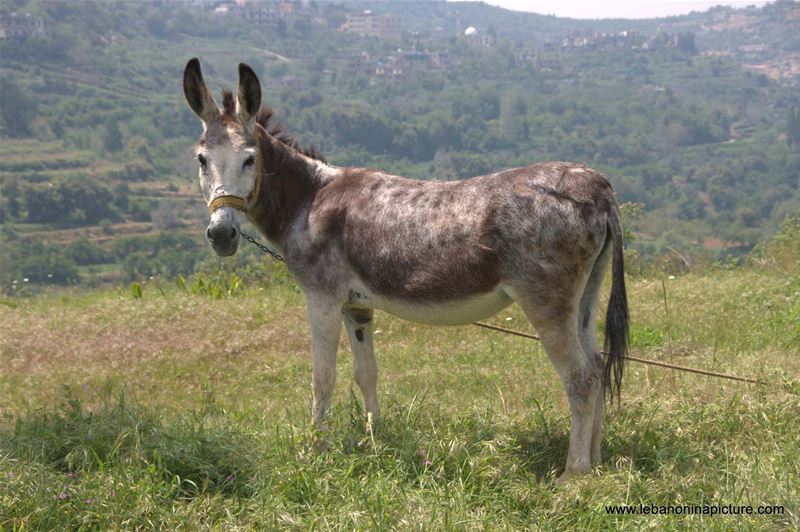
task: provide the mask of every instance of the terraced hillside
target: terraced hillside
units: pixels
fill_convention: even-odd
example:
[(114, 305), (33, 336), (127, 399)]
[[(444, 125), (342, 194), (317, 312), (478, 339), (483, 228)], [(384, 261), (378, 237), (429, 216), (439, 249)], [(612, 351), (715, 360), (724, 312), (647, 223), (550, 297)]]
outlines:
[[(5, 256), (0, 273), (0, 286), (6, 294), (23, 279), (63, 283), (126, 282), (177, 272), (188, 275), (209, 258), (201, 239), (204, 212), (194, 182), (196, 171), (190, 148), (201, 127), (182, 99), (181, 68), (190, 57), (201, 56), (209, 83), (215, 91), (235, 82), (235, 62), (249, 62), (265, 86), (265, 100), (304, 144), (316, 144), (333, 164), (368, 166), (423, 179), (456, 179), (544, 160), (571, 160), (588, 164), (607, 174), (621, 200), (641, 215), (627, 221), (636, 238), (631, 243), (646, 265), (680, 254), (687, 264), (741, 259), (800, 207), (800, 98), (791, 64), (800, 47), (792, 25), (800, 11), (797, 2), (780, 1), (761, 8), (714, 10), (661, 20), (579, 21), (515, 13), (474, 3), (302, 3), (291, 13), (281, 13), (277, 3), (263, 3), (259, 18), (245, 8), (216, 11), (204, 3), (77, 3), (16, 0), (0, 8), (40, 18), (45, 34), (0, 42), (0, 219)], [(399, 39), (366, 37), (338, 31), (347, 17), (369, 7), (378, 15), (396, 15), (407, 34)], [(493, 46), (480, 46), (463, 37), (467, 25), (497, 37)], [(178, 248), (158, 244), (174, 236), (189, 239)]]

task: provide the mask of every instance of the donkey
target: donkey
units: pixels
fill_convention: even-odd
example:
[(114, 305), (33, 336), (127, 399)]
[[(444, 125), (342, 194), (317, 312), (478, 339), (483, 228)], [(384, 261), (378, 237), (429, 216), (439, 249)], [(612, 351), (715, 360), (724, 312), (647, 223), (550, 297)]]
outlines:
[[(486, 318), (516, 301), (540, 334), (542, 343), (567, 393), (571, 414), (571, 430), (565, 470), (558, 481), (589, 472), (600, 459), (605, 396), (619, 393), (628, 343), (628, 315), (625, 285), (620, 214), (611, 186), (602, 175), (580, 164), (548, 162), (453, 182), (413, 180), (371, 169), (331, 166), (315, 151), (299, 149), (295, 140), (270, 123), (272, 110), (261, 110), (261, 85), (251, 67), (240, 63), (237, 94), (224, 90), (221, 110), (203, 80), (199, 61), (195, 57), (185, 66), (183, 86), (187, 103), (203, 122), (204, 131), (196, 147), (201, 187), (211, 216), (205, 235), (218, 256), (229, 256), (237, 252), (243, 219), (247, 218), (284, 257), (288, 268), (306, 295), (312, 340), (313, 423), (321, 427), (330, 406), (335, 382), (335, 364), (342, 320), (354, 355), (355, 380), (363, 395), (365, 413), (377, 420), (379, 413), (376, 383), (378, 370), (373, 348), (373, 310), (380, 309), (406, 319), (430, 324), (459, 325)], [(610, 257), (612, 261), (612, 283), (605, 323), (605, 362), (597, 340), (595, 324), (602, 281)]]

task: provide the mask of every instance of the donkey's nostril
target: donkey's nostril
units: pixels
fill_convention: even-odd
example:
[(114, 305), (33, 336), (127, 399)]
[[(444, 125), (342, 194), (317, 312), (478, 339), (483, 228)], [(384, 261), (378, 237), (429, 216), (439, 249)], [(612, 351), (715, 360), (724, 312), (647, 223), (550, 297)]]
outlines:
[(232, 241), (237, 237), (238, 233), (237, 229), (232, 225), (220, 223), (208, 227), (206, 235), (211, 242), (219, 242)]

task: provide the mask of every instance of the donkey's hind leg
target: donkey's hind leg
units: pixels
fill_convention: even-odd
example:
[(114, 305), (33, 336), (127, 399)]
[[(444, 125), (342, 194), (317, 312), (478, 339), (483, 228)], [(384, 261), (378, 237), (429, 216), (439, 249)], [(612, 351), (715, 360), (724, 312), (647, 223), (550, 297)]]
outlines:
[[(597, 338), (596, 322), (598, 311), (599, 295), (610, 255), (611, 246), (607, 243), (598, 255), (585, 287), (580, 301), (578, 326), (580, 342), (590, 364), (595, 366), (602, 373), (604, 366), (604, 361)], [(602, 385), (596, 392), (591, 449), (591, 459), (593, 464), (600, 463), (602, 456), (602, 431), (604, 416), (605, 399)]]
[(363, 395), (365, 413), (377, 422), (379, 414), (379, 408), (377, 396), (377, 364), (374, 353), (373, 340), (373, 309), (344, 309), (344, 320), (354, 358), (354, 367), (355, 379)]
[(570, 440), (564, 473), (560, 476), (559, 483), (564, 483), (573, 476), (589, 473), (591, 469), (591, 459), (590, 455), (597, 393), (602, 393), (601, 381), (602, 375), (595, 365), (591, 364), (585, 354), (578, 335), (577, 303), (558, 305), (563, 309), (571, 308), (568, 312), (553, 312), (553, 306), (520, 303), (528, 318), (540, 334), (543, 347), (554, 366), (565, 389), (570, 406), (571, 420)]

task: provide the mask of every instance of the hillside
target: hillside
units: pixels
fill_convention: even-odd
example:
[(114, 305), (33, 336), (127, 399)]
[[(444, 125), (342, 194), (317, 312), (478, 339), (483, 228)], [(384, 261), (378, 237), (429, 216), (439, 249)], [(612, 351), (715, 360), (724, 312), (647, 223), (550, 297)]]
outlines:
[[(800, 31), (800, 3), (784, 1), (745, 10), (718, 9), (677, 18), (637, 21), (580, 21), (513, 12), (469, 2), (245, 3), (243, 7), (217, 2), (152, 3), (46, 2), (18, 0), (2, 4), (4, 21), (26, 13), (42, 24), (33, 34), (0, 40), (0, 174), (4, 256), (0, 282), (7, 293), (13, 280), (66, 283), (132, 279), (192, 272), (208, 254), (202, 239), (205, 212), (196, 187), (190, 148), (201, 127), (182, 99), (179, 76), (188, 57), (200, 56), (211, 87), (220, 88), (235, 82), (235, 62), (251, 63), (267, 88), (265, 98), (303, 142), (316, 144), (333, 164), (371, 166), (419, 178), (456, 179), (548, 159), (574, 160), (596, 167), (608, 176), (622, 201), (643, 204), (642, 217), (629, 220), (638, 253), (650, 262), (673, 249), (697, 262), (741, 255), (769, 236), (800, 204)], [(398, 26), (397, 32), (373, 38), (339, 31), (346, 21), (366, 9)], [(469, 25), (476, 29), (471, 40), (463, 35)], [(182, 238), (177, 249), (169, 238)]]

